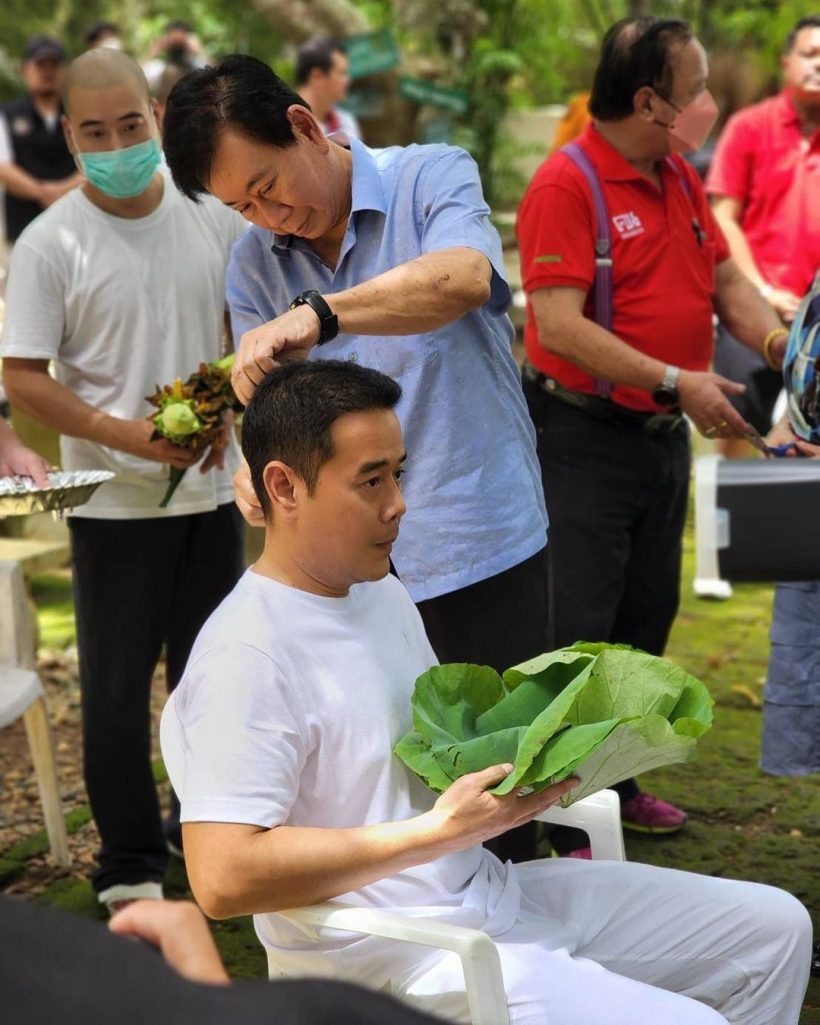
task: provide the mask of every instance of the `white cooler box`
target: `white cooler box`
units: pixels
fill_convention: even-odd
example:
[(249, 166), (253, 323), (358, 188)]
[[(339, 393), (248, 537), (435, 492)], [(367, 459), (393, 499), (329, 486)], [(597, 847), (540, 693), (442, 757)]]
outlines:
[(695, 461), (696, 568), (694, 588), (698, 596), (724, 598), (730, 593), (729, 581), (753, 581), (762, 582), (820, 580), (820, 459), (791, 458), (727, 460), (717, 456), (702, 456)]

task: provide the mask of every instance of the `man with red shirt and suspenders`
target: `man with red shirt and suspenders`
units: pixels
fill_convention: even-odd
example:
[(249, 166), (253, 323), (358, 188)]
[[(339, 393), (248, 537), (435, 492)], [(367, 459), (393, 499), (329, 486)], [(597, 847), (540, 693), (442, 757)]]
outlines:
[[(690, 467), (687, 416), (706, 437), (741, 437), (751, 429), (728, 400), (743, 387), (711, 372), (713, 309), (742, 342), (780, 364), (787, 336), (777, 315), (729, 256), (728, 246), (711, 213), (696, 173), (678, 154), (700, 148), (718, 114), (707, 88), (707, 55), (685, 22), (652, 18), (623, 19), (605, 37), (589, 103), (593, 121), (575, 143), (554, 154), (537, 171), (519, 210), (517, 230), (528, 309), (524, 387), (535, 426), (551, 525), (549, 552), (554, 596), (552, 625), (556, 647), (582, 640), (627, 643), (659, 655), (663, 650), (678, 607), (681, 552)], [(650, 832), (673, 832), (684, 826), (684, 812), (644, 792), (631, 780), (619, 785), (624, 825)], [(588, 856), (581, 837), (555, 837), (556, 846), (581, 857)]]
[[(715, 216), (726, 236), (733, 258), (787, 324), (791, 323), (801, 298), (808, 290), (820, 265), (820, 13), (800, 19), (786, 38), (783, 57), (784, 87), (779, 94), (740, 111), (729, 120), (716, 148), (704, 188), (712, 199)], [(772, 370), (759, 356), (738, 344), (721, 324), (718, 331), (714, 366), (717, 371), (747, 384), (747, 392), (733, 400), (737, 409), (763, 434), (770, 429), (774, 405), (782, 387), (782, 375)], [(731, 441), (722, 442), (725, 455), (749, 455), (747, 446)]]

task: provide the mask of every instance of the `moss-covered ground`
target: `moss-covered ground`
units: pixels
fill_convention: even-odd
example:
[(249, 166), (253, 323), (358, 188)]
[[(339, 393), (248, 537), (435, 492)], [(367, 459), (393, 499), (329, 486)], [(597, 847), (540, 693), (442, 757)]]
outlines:
[[(816, 776), (790, 780), (763, 775), (757, 765), (762, 716), (760, 705), (768, 651), (767, 637), (771, 603), (771, 587), (738, 586), (730, 602), (698, 602), (691, 592), (692, 541), (688, 532), (681, 608), (668, 654), (708, 684), (716, 700), (715, 725), (702, 741), (698, 762), (655, 772), (643, 780), (646, 787), (690, 811), (690, 822), (682, 834), (664, 839), (628, 834), (627, 847), (629, 859), (728, 877), (749, 878), (784, 887), (802, 899), (820, 924), (820, 877), (817, 854), (820, 835), (820, 793)], [(71, 639), (73, 628), (70, 591), (65, 575), (35, 580), (34, 594), (39, 610), (42, 636), (47, 645), (58, 647)], [(233, 977), (262, 977), (265, 959), (247, 918), (214, 925), (216, 940)], [(74, 878), (54, 881), (37, 898), (91, 917), (101, 917), (89, 885)], [(15, 878), (17, 890), (26, 877), (26, 860), (45, 849), (42, 834), (0, 854), (0, 878)], [(811, 983), (800, 1025), (820, 1025), (820, 979)], [(165, 888), (172, 898), (189, 894), (182, 862), (172, 861)], [(81, 829), (89, 815), (81, 809), (72, 813), (70, 828)]]

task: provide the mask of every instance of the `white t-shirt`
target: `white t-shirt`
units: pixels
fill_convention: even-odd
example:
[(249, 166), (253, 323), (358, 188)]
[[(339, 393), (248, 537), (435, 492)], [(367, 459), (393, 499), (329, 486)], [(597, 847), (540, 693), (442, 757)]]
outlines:
[(13, 152), (7, 120), (5, 115), (0, 114), (0, 165), (7, 163), (13, 163)]
[[(145, 218), (127, 219), (105, 214), (76, 188), (47, 209), (26, 228), (15, 245), (10, 265), (0, 356), (56, 360), (56, 378), (87, 403), (119, 418), (134, 419), (149, 415), (154, 408), (145, 399), (160, 385), (187, 378), (201, 362), (219, 358), (224, 326), (225, 273), (231, 247), (246, 226), (242, 218), (209, 196), (196, 204), (180, 194), (164, 170), (164, 193), (158, 208)], [(118, 478), (100, 488), (76, 515), (97, 518), (144, 518), (205, 512), (232, 500), (231, 476), (240, 459), (235, 441), (227, 453), (225, 470), (200, 474), (196, 465), (188, 472), (167, 509), (158, 509), (169, 476), (166, 465), (65, 435), (61, 439), (62, 466), (66, 470), (111, 469)]]
[[(430, 809), (436, 797), (391, 753), (395, 743), (412, 725), (410, 697), (416, 677), (436, 662), (418, 613), (402, 584), (394, 576), (352, 587), (347, 598), (324, 598), (291, 588), (249, 570), (206, 623), (193, 648), (182, 680), (167, 704), (162, 717), (161, 748), (182, 804), (181, 820), (243, 823), (269, 828), (280, 825), (341, 828), (408, 819)], [(503, 931), (513, 923), (520, 903), (516, 876), (483, 848), (475, 847), (398, 873), (338, 898), (346, 903), (436, 914), (458, 924)], [(254, 916), (257, 932), (263, 944), (277, 951), (277, 966), (294, 974), (333, 974), (381, 987), (426, 956), (425, 949), (334, 932), (308, 935), (275, 914)]]

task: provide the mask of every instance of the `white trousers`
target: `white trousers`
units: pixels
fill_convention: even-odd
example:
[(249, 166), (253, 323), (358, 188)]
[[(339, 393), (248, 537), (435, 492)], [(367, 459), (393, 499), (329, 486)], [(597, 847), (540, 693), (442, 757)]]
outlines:
[[(634, 863), (561, 859), (516, 866), (522, 892), (522, 909), (517, 925), (494, 939), (498, 945), (512, 1025), (726, 1025), (797, 1025), (809, 975), (812, 929), (806, 909), (787, 892), (759, 884), (727, 880)], [(460, 1022), (467, 1019), (460, 962), (453, 953), (432, 955), (402, 982), (402, 996), (414, 1004)]]

